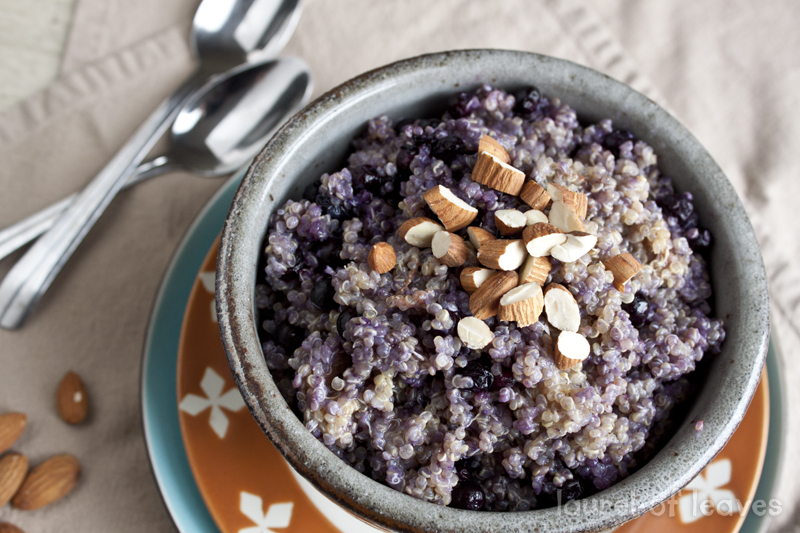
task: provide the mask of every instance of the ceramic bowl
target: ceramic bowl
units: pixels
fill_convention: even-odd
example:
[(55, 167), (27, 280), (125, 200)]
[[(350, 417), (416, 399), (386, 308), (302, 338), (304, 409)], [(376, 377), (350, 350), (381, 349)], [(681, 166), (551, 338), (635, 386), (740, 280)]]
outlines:
[[(284, 126), (254, 161), (238, 189), (224, 226), (217, 268), (216, 298), (221, 336), (232, 372), (250, 411), (267, 436), (294, 467), (333, 500), (356, 515), (384, 529), (395, 531), (516, 532), (530, 531), (567, 532), (602, 531), (632, 519), (670, 498), (693, 479), (720, 451), (740, 423), (756, 389), (768, 347), (769, 313), (766, 277), (755, 235), (736, 193), (715, 162), (688, 130), (652, 101), (623, 84), (590, 69), (566, 61), (529, 53), (494, 50), (474, 50), (433, 54), (405, 60), (365, 73), (323, 95)], [(514, 513), (475, 512), (434, 505), (408, 496), (364, 476), (334, 456), (306, 430), (281, 397), (267, 369), (257, 335), (254, 290), (257, 264), (270, 214), (289, 197), (300, 198), (303, 188), (324, 173), (344, 167), (351, 139), (363, 129), (368, 119), (385, 113), (394, 118), (432, 116), (443, 111), (448, 97), (484, 83), (511, 90), (533, 85), (571, 105), (584, 122), (612, 118), (616, 127), (627, 129), (650, 144), (658, 155), (661, 171), (672, 177), (677, 190), (692, 192), (702, 225), (712, 230), (715, 240), (710, 266), (717, 316), (724, 318), (727, 336), (720, 354), (716, 356), (684, 422), (662, 450), (640, 470), (610, 488), (582, 500), (578, 506)], [(694, 427), (697, 420), (705, 422), (701, 432)]]

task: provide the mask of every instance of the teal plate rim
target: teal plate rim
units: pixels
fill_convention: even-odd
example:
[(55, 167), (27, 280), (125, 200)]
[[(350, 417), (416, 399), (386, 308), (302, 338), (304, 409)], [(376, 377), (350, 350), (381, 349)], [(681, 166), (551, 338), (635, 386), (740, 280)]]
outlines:
[[(236, 189), (243, 176), (242, 170), (229, 179), (200, 211), (178, 246), (166, 270), (152, 308), (145, 338), (141, 368), (140, 397), (144, 438), (151, 469), (165, 506), (176, 528), (182, 533), (220, 533), (209, 513), (195, 482), (185, 451), (179, 425), (176, 386), (178, 345), (184, 313), (196, 275), (222, 227)], [(784, 392), (776, 339), (772, 332), (767, 359), (770, 407), (769, 433), (765, 461), (754, 499), (768, 501), (774, 496), (779, 479), (779, 468), (785, 451)], [(770, 514), (758, 517), (751, 508), (739, 533), (763, 533), (768, 529)]]

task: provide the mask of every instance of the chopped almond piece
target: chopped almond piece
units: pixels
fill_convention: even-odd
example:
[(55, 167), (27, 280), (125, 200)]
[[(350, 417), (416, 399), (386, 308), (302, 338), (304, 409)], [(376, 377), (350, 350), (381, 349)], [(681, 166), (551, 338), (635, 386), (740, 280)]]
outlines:
[(537, 223), (533, 225), (526, 227), (522, 235), (528, 254), (535, 257), (544, 257), (550, 255), (551, 251), (554, 247), (564, 243), (567, 237), (560, 229), (550, 224), (544, 223)]
[(548, 223), (548, 217), (541, 211), (537, 209), (530, 209), (523, 214), (526, 216), (526, 225), (530, 226), (537, 223)]
[(604, 266), (614, 274), (614, 286), (620, 292), (624, 292), (625, 283), (638, 273), (642, 266), (631, 254), (624, 252), (607, 260), (603, 261)]
[(578, 304), (570, 291), (565, 287), (557, 283), (551, 283), (545, 288), (544, 295), (544, 306), (548, 321), (554, 327), (563, 331), (567, 331), (576, 332), (580, 325), (580, 310)]
[(469, 294), (471, 294), (477, 290), (490, 276), (496, 272), (496, 271), (489, 269), (477, 267), (467, 267), (462, 270), (459, 278), (463, 289)]
[(521, 171), (508, 164), (501, 161), (492, 155), (486, 152), (481, 152), (476, 163), (472, 173), (472, 180), (499, 191), (516, 196), (519, 195), (525, 179), (525, 174)]
[(495, 235), (488, 231), (482, 228), (473, 226), (466, 229), (470, 240), (476, 251), (479, 251), (481, 246), (486, 242), (496, 239)]
[(520, 277), (520, 284), (535, 282), (543, 286), (545, 284), (550, 272), (552, 265), (550, 261), (547, 257), (536, 257), (529, 255), (521, 267), (519, 275)]
[(467, 248), (462, 238), (455, 234), (445, 231), (439, 231), (433, 236), (431, 247), (434, 256), (442, 263), (450, 267), (455, 267), (463, 265), (466, 259), (467, 253)]
[(532, 180), (525, 182), (520, 192), (520, 198), (527, 204), (534, 209), (542, 211), (550, 203), (551, 198), (545, 189)]
[(541, 286), (536, 283), (525, 283), (507, 292), (500, 300), (500, 307), (498, 313), (499, 320), (504, 321), (515, 321), (517, 325), (522, 327), (530, 325), (538, 321), (543, 308), (543, 298)]
[(577, 333), (566, 331), (561, 331), (557, 339), (554, 360), (557, 367), (561, 370), (567, 370), (575, 366), (580, 363), (588, 357), (590, 353), (590, 346), (587, 340), (584, 336)]
[(424, 192), (423, 197), (433, 212), (437, 215), (448, 231), (456, 231), (469, 225), (477, 216), (478, 210), (457, 197), (450, 189), (441, 185), (438, 185)]
[(573, 211), (562, 201), (553, 201), (549, 215), (549, 223), (565, 232), (579, 231), (583, 232), (585, 228), (580, 217)]
[(395, 251), (391, 245), (385, 242), (380, 242), (372, 246), (368, 256), (368, 263), (371, 268), (380, 274), (388, 273), (396, 265), (396, 255)]
[(421, 247), (429, 247), (435, 233), (444, 229), (441, 225), (426, 217), (415, 217), (404, 222), (400, 227), (398, 231), (399, 236), (412, 246)]
[(527, 224), (527, 219), (525, 214), (515, 209), (505, 209), (495, 211), (495, 224), (502, 235), (507, 236), (513, 235), (522, 231)]
[(504, 147), (494, 138), (488, 135), (484, 135), (480, 140), (478, 150), (480, 152), (485, 152), (493, 156), (500, 161), (504, 163), (510, 163), (510, 156)]
[(517, 286), (518, 282), (518, 274), (512, 271), (510, 272), (496, 272), (491, 276), (471, 295), (469, 303), (470, 310), (477, 319), (484, 320), (493, 316), (499, 312), (500, 300), (505, 293)]
[(567, 240), (562, 244), (555, 247), (550, 252), (551, 256), (565, 263), (573, 262), (580, 258), (591, 250), (595, 245), (597, 241), (597, 237), (593, 235), (583, 232), (570, 232), (567, 236)]
[(588, 198), (582, 193), (572, 191), (565, 187), (551, 183), (547, 187), (547, 191), (553, 201), (561, 201), (580, 218), (585, 218), (587, 213), (588, 205)]
[(521, 266), (527, 255), (524, 244), (522, 240), (515, 240), (497, 239), (483, 244), (477, 255), (478, 262), (491, 269), (508, 271), (515, 270)]
[(459, 322), (457, 328), (458, 335), (462, 342), (469, 348), (474, 350), (478, 350), (482, 349), (490, 343), (494, 339), (494, 334), (485, 322), (473, 316), (462, 318)]

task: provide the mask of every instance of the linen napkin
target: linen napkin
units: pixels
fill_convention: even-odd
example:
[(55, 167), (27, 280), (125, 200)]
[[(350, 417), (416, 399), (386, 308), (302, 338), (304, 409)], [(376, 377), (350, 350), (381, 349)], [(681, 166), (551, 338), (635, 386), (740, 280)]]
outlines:
[[(722, 166), (745, 203), (761, 243), (772, 292), (774, 330), (782, 341), (785, 384), (800, 382), (800, 277), (795, 266), (800, 258), (800, 240), (796, 236), (793, 199), (800, 195), (797, 158), (800, 123), (797, 119), (800, 35), (794, 28), (800, 5), (790, 1), (756, 3), (739, 0), (640, 2), (632, 0), (507, 0), (503, 2), (396, 0), (377, 3), (369, 0), (307, 0), (301, 21), (284, 53), (303, 57), (312, 67), (317, 95), (363, 71), (412, 55), (449, 49), (489, 47), (536, 51), (585, 64), (632, 85), (674, 113), (701, 141)], [(0, 520), (12, 521), (27, 531), (93, 531), (138, 532), (175, 531), (150, 473), (142, 435), (139, 407), (139, 365), (148, 315), (162, 274), (183, 232), (223, 179), (205, 180), (177, 172), (120, 194), (65, 267), (25, 327), (17, 332), (0, 331), (0, 411), (26, 411), (31, 426), (17, 447), (25, 450), (34, 464), (53, 454), (67, 452), (79, 457), (84, 477), (70, 498), (35, 513), (0, 508)], [(59, 78), (43, 91), (0, 115), (0, 226), (6, 226), (82, 187), (111, 157), (145, 117), (191, 72), (194, 64), (187, 38), (197, 0), (78, 0)], [(71, 368), (84, 378), (92, 401), (90, 420), (80, 427), (68, 427), (55, 415), (54, 392), (60, 378)], [(800, 464), (786, 461), (780, 493), (784, 512), (774, 520), (774, 531), (800, 531)], [(785, 409), (800, 405), (800, 388), (788, 386)], [(786, 425), (789, 443), (800, 439), (800, 423), (789, 418)], [(13, 259), (0, 262), (0, 276), (9, 269)]]

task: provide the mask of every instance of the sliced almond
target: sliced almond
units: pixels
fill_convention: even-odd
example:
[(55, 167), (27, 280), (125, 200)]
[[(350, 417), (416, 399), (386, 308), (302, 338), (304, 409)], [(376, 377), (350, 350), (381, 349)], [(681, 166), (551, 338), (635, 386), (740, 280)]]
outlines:
[(455, 234), (445, 231), (439, 231), (433, 236), (431, 247), (434, 256), (442, 263), (450, 267), (455, 267), (463, 265), (467, 256), (467, 248), (462, 238)]
[(421, 247), (429, 247), (435, 233), (444, 229), (441, 225), (426, 217), (415, 217), (404, 222), (400, 227), (398, 231), (399, 236), (412, 246)]
[(541, 211), (537, 209), (530, 209), (523, 214), (526, 216), (526, 225), (529, 226), (538, 223), (548, 223), (548, 217)]
[(15, 508), (23, 510), (32, 510), (40, 508), (66, 496), (75, 486), (80, 476), (81, 470), (79, 463), (73, 456), (67, 454), (52, 457), (32, 470), (26, 478), (18, 492), (13, 498), (12, 503)]
[(493, 156), (500, 161), (504, 163), (510, 163), (510, 157), (506, 149), (494, 138), (488, 135), (484, 135), (480, 140), (478, 150), (480, 152), (485, 152)]
[(619, 292), (624, 292), (625, 283), (638, 273), (642, 266), (631, 254), (625, 252), (611, 258), (603, 262), (604, 266), (611, 271), (614, 277), (614, 286)]
[(549, 223), (565, 232), (579, 231), (584, 232), (584, 226), (582, 221), (578, 215), (573, 211), (562, 201), (553, 201), (549, 214)]
[(516, 196), (519, 195), (525, 180), (525, 174), (521, 171), (508, 164), (503, 162), (487, 152), (481, 152), (476, 163), (472, 173), (472, 180), (499, 191)]
[(10, 453), (0, 457), (0, 508), (10, 501), (24, 481), (28, 468), (28, 460), (26, 456), (18, 453)]
[(552, 267), (551, 261), (546, 257), (536, 257), (529, 255), (523, 264), (520, 270), (520, 284), (529, 283), (533, 282), (543, 286), (546, 282)]
[(473, 316), (462, 318), (459, 322), (457, 328), (458, 335), (462, 342), (469, 348), (475, 350), (480, 350), (489, 344), (493, 340), (494, 335), (490, 328), (484, 321)]
[(448, 231), (456, 231), (469, 225), (477, 216), (478, 210), (457, 197), (450, 189), (441, 185), (438, 185), (424, 192), (423, 197), (433, 212), (437, 215)]
[(574, 191), (562, 186), (551, 183), (547, 185), (547, 191), (553, 201), (561, 201), (580, 218), (585, 218), (587, 213), (588, 205), (588, 198), (584, 194)]
[(66, 422), (70, 424), (78, 424), (84, 421), (88, 413), (88, 395), (84, 384), (79, 376), (74, 372), (68, 372), (62, 380), (58, 388), (56, 396), (56, 404), (59, 415)]
[(469, 294), (473, 293), (496, 271), (489, 269), (477, 267), (468, 267), (463, 269), (460, 275), (460, 282), (464, 290)]
[(560, 261), (567, 263), (575, 261), (590, 251), (595, 245), (597, 241), (597, 237), (593, 235), (583, 232), (570, 232), (567, 236), (567, 240), (562, 244), (555, 247), (551, 250), (550, 255)]
[(396, 264), (396, 254), (394, 248), (389, 244), (385, 242), (379, 242), (371, 247), (368, 257), (368, 263), (371, 269), (381, 274), (386, 273), (393, 269)]
[(495, 224), (502, 235), (506, 236), (510, 236), (520, 232), (526, 227), (527, 223), (526, 215), (515, 209), (505, 209), (495, 211)]
[(543, 296), (541, 286), (537, 283), (525, 283), (507, 292), (500, 300), (500, 308), (498, 312), (498, 318), (502, 321), (515, 321), (517, 325), (522, 327), (530, 325), (538, 321), (543, 308)]
[(544, 289), (544, 306), (548, 321), (554, 327), (563, 331), (567, 331), (576, 332), (580, 325), (580, 310), (578, 304), (570, 291), (565, 287), (557, 283), (551, 283)]
[(470, 240), (476, 251), (479, 251), (481, 246), (486, 242), (496, 239), (495, 235), (488, 231), (482, 228), (473, 226), (466, 229)]
[(580, 334), (568, 331), (561, 331), (557, 339), (554, 360), (558, 369), (565, 370), (572, 368), (587, 358), (590, 352), (590, 345), (586, 338)]
[(477, 257), (478, 261), (483, 265), (491, 269), (509, 271), (515, 270), (521, 266), (527, 256), (525, 246), (522, 240), (518, 240), (496, 239), (496, 240), (485, 242), (478, 252)]
[(499, 312), (500, 300), (505, 293), (517, 286), (518, 282), (518, 273), (513, 272), (497, 272), (492, 275), (471, 295), (469, 303), (470, 310), (477, 319), (484, 320), (493, 316)]
[(544, 257), (550, 255), (551, 251), (554, 247), (562, 244), (566, 241), (567, 237), (560, 229), (550, 224), (544, 223), (537, 223), (533, 225), (526, 227), (522, 235), (528, 254), (535, 257)]
[(22, 413), (13, 412), (0, 415), (0, 454), (12, 447), (23, 433), (27, 425), (27, 416)]
[(527, 204), (534, 209), (539, 210), (543, 210), (551, 202), (551, 197), (544, 188), (539, 185), (534, 181), (525, 182), (520, 192), (520, 198)]

